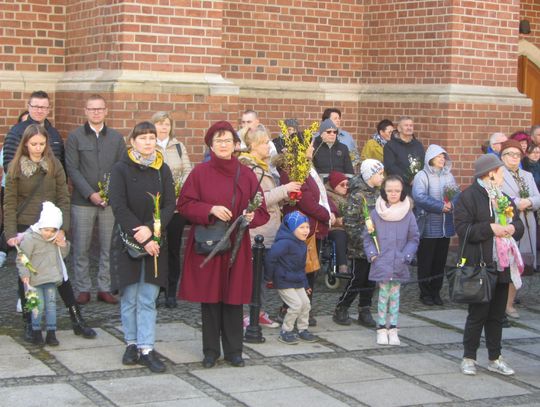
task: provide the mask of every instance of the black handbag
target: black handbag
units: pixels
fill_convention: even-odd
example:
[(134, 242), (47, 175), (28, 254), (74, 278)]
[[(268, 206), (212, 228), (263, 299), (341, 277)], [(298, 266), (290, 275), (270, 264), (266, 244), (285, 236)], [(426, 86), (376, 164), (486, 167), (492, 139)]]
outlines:
[(449, 295), (452, 302), (466, 304), (487, 303), (491, 301), (497, 280), (498, 276), (498, 272), (494, 266), (488, 265), (484, 262), (482, 247), (482, 243), (479, 243), (480, 249), (480, 262), (475, 265), (466, 265), (461, 262), (463, 255), (465, 246), (467, 243), (471, 225), (469, 225), (466, 232), (464, 241), (462, 243), (458, 259), (459, 263), (447, 272), (447, 276), (449, 284)]
[(126, 233), (122, 231), (121, 226), (117, 223), (117, 231), (122, 241), (125, 250), (131, 258), (136, 260), (141, 259), (144, 257), (149, 256), (148, 252), (137, 242)]

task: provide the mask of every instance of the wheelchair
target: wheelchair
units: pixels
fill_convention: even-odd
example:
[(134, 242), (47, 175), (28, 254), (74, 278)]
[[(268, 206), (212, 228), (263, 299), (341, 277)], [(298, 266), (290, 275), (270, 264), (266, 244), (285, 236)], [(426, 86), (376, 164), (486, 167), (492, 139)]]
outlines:
[(339, 288), (342, 279), (351, 279), (351, 274), (338, 273), (338, 270), (336, 258), (336, 253), (335, 242), (327, 238), (322, 241), (321, 247), (321, 251), (319, 254), (321, 268), (320, 270), (324, 276), (324, 282), (326, 287), (330, 289), (335, 289)]

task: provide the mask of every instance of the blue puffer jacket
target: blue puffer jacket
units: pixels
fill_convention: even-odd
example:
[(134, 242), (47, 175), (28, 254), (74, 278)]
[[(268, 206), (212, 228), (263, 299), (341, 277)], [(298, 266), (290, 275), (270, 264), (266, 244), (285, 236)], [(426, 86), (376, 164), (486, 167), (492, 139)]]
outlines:
[(294, 235), (286, 225), (282, 223), (279, 228), (272, 246), (266, 256), (265, 261), (265, 281), (273, 281), (273, 285), (276, 289), (299, 288), (308, 288), (308, 284), (305, 272), (307, 250), (307, 246), (305, 242), (298, 239)]
[[(444, 190), (446, 185), (456, 185), (454, 177), (451, 173), (451, 161), (446, 151), (438, 145), (433, 144), (428, 147), (425, 156), (424, 169), (417, 174), (414, 179), (412, 193), (415, 205), (415, 211), (417, 218), (425, 215), (425, 225), (420, 238), (433, 238), (452, 237), (455, 233), (453, 222), (453, 212), (443, 213), (444, 201)], [(429, 165), (429, 161), (441, 153), (445, 154), (446, 162), (444, 168), (438, 171)], [(453, 199), (452, 204), (454, 205), (459, 195), (456, 195)]]

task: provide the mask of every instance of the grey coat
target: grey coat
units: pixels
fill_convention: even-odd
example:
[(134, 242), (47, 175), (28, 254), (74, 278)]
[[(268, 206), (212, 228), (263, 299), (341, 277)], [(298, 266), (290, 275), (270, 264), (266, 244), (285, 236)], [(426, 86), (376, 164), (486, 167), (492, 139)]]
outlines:
[[(540, 193), (535, 183), (533, 175), (529, 172), (519, 169), (518, 174), (524, 181), (527, 186), (532, 204), (532, 210), (528, 210), (524, 212), (519, 212), (520, 218), (524, 225), (525, 229), (523, 236), (518, 242), (518, 246), (522, 255), (525, 264), (530, 265), (536, 268), (537, 261), (536, 256), (536, 219), (533, 212), (540, 208)], [(517, 207), (521, 199), (519, 192), (519, 188), (512, 174), (504, 167), (504, 182), (501, 190), (512, 199)]]
[(69, 134), (66, 144), (66, 170), (73, 183), (72, 205), (94, 206), (88, 199), (91, 194), (99, 191), (98, 186), (99, 181), (103, 182), (106, 175), (110, 175), (113, 164), (119, 161), (126, 150), (125, 142), (121, 134), (110, 128), (104, 126), (98, 138), (86, 122), (84, 126), (79, 127)]

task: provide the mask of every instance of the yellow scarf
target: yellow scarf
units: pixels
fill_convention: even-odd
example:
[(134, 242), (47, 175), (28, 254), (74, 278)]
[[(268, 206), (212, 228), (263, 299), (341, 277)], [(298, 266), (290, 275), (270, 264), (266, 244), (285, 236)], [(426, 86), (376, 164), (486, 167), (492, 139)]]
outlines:
[(128, 151), (128, 155), (130, 159), (134, 162), (138, 164), (147, 166), (154, 169), (159, 170), (162, 166), (164, 161), (163, 154), (158, 150), (155, 151), (155, 157), (153, 161), (149, 163), (144, 161), (136, 151), (132, 148), (131, 147)]
[(252, 161), (257, 165), (261, 167), (265, 172), (268, 172), (269, 170), (269, 164), (265, 161), (261, 160), (258, 158), (249, 153), (243, 152), (245, 153), (241, 153), (241, 157), (245, 157)]

